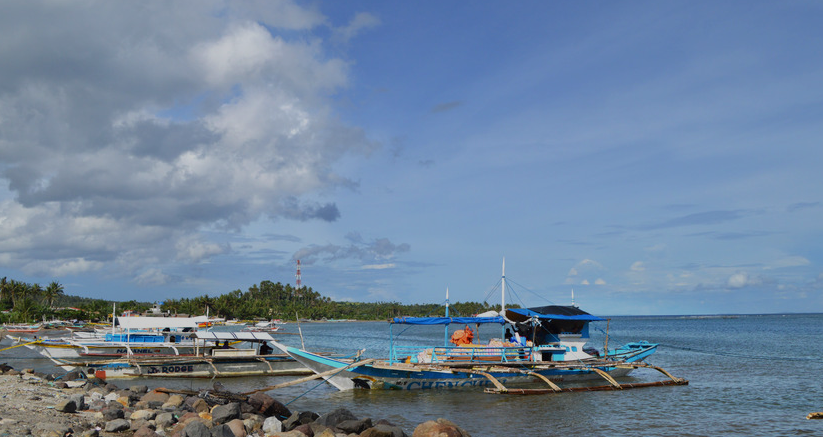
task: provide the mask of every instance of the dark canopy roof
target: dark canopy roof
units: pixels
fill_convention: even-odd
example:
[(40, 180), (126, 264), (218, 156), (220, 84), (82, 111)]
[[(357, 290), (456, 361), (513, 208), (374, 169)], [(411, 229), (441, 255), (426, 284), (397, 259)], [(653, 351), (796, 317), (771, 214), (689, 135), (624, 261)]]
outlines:
[(520, 308), (507, 308), (507, 317), (511, 320), (521, 322), (533, 317), (540, 319), (563, 320), (586, 321), (604, 321), (605, 319), (592, 315), (574, 306), (567, 306), (551, 305), (549, 306), (535, 307), (526, 309)]

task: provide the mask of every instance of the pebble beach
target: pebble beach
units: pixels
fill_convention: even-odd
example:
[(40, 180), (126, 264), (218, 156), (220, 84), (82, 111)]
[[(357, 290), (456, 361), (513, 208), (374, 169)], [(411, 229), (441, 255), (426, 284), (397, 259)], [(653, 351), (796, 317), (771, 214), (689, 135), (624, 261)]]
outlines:
[(214, 389), (188, 393), (160, 388), (151, 390), (144, 386), (123, 387), (74, 372), (62, 375), (41, 374), (29, 369), (19, 371), (4, 365), (0, 370), (0, 436), (66, 437), (71, 436), (95, 437), (99, 436), (140, 437), (166, 436), (183, 437), (236, 437), (257, 436), (322, 437), (360, 436), (367, 437), (433, 437), (437, 436), (468, 437), (468, 433), (457, 425), (444, 419), (422, 423), (413, 430), (405, 430), (385, 420), (356, 416), (344, 407), (328, 411), (293, 411), (263, 392), (248, 396), (222, 391), (219, 382)]

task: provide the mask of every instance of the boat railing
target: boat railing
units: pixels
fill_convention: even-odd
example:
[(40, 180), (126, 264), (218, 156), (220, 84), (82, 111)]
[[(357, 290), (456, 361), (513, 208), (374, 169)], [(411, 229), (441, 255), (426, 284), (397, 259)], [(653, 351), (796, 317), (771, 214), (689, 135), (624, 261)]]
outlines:
[(412, 346), (393, 346), (389, 359), (393, 362), (426, 363), (452, 363), (461, 361), (472, 362), (504, 362), (528, 360), (532, 353), (532, 347), (488, 346), (446, 346), (434, 347)]

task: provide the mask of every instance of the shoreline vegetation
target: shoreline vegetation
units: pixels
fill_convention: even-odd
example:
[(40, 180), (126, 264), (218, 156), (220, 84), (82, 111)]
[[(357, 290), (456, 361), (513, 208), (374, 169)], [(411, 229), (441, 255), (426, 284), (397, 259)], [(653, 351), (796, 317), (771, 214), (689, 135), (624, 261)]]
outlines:
[(224, 390), (218, 382), (212, 390), (190, 391), (159, 388), (150, 390), (142, 384), (123, 388), (96, 378), (86, 378), (81, 372), (71, 372), (61, 375), (37, 373), (30, 369), (19, 371), (5, 365), (0, 366), (0, 435), (47, 437), (98, 437), (102, 436), (137, 437), (250, 437), (261, 436), (302, 437), (434, 437), (438, 436), (469, 437), (469, 433), (446, 419), (431, 420), (417, 425), (412, 434), (386, 420), (358, 417), (346, 408), (337, 407), (321, 414), (313, 411), (293, 411), (266, 393), (241, 394)]
[[(65, 288), (55, 280), (46, 287), (36, 284), (30, 284), (3, 277), (0, 282), (0, 323), (28, 323), (56, 319), (94, 322), (109, 321), (114, 303), (118, 312), (146, 313), (157, 304), (160, 315), (201, 315), (208, 314), (213, 317), (240, 320), (268, 320), (273, 319), (309, 321), (383, 321), (400, 316), (426, 316), (436, 314), (442, 310), (443, 303), (429, 304), (403, 304), (396, 302), (337, 302), (316, 292), (310, 287), (296, 287), (278, 282), (264, 281), (249, 287), (247, 291), (235, 290), (216, 296), (204, 295), (192, 298), (168, 298), (161, 303), (96, 299), (65, 294)], [(467, 316), (491, 310), (500, 311), (500, 304), (491, 305), (486, 302), (458, 302), (449, 304), (451, 314)]]

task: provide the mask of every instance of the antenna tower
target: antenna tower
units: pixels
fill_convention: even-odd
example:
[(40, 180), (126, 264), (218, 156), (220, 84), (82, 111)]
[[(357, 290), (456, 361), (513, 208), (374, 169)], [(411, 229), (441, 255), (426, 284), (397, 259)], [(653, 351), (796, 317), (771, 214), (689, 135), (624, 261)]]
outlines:
[(296, 288), (299, 289), (301, 288), (301, 264), (299, 258), (297, 261), (296, 280)]

